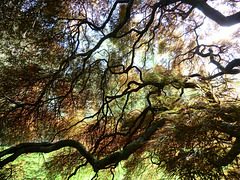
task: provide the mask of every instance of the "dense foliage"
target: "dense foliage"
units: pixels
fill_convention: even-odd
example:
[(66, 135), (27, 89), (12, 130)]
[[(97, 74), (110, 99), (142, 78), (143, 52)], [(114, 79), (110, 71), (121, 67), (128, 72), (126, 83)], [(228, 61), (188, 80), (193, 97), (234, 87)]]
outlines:
[[(240, 49), (238, 39), (240, 35), (236, 26), (240, 23), (239, 1), (228, 0), (101, 0), (55, 0), (1, 0), (0, 5), (0, 137), (1, 146), (8, 147), (0, 152), (1, 179), (16, 177), (16, 166), (13, 161), (24, 153), (43, 153), (56, 152), (41, 167), (47, 169), (49, 178), (60, 174), (68, 179), (91, 165), (96, 179), (103, 169), (108, 169), (114, 178), (114, 169), (121, 163), (126, 170), (125, 178), (130, 179), (139, 173), (154, 167), (155, 171), (163, 170), (170, 176), (176, 176), (182, 179), (223, 179), (240, 178), (239, 164), (240, 150), (240, 120), (239, 85), (240, 61), (237, 57)], [(233, 26), (237, 30), (229, 37), (214, 36), (221, 26)]]

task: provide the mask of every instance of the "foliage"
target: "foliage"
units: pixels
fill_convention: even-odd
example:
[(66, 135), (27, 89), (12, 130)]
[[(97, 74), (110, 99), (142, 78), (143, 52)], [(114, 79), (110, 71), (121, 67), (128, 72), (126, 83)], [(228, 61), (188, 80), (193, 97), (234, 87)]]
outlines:
[[(1, 179), (8, 177), (17, 178), (22, 175), (25, 179), (30, 177), (27, 170), (32, 168), (35, 160), (29, 159), (28, 169), (22, 170), (26, 165), (25, 157), (32, 153), (52, 153), (47, 161), (42, 162), (49, 179), (77, 177), (80, 171), (92, 172), (92, 179), (104, 176), (112, 177), (120, 171), (117, 166), (123, 166), (125, 179), (144, 176), (157, 177), (163, 170), (171, 177), (178, 177), (182, 179), (226, 179), (239, 178), (240, 130), (239, 114), (240, 110), (238, 82), (240, 61), (237, 56), (239, 52), (238, 31), (233, 33), (232, 38), (210, 41), (220, 26), (231, 26), (239, 23), (238, 1), (224, 0), (215, 1), (211, 0), (181, 0), (160, 1), (118, 0), (88, 1), (76, 0), (64, 1), (36, 0), (0, 1), (0, 38), (0, 145), (11, 146), (0, 152)], [(230, 8), (222, 14), (217, 8), (222, 6)], [(43, 177), (40, 170), (36, 170), (36, 178)], [(21, 170), (22, 174), (18, 177), (12, 176)], [(215, 68), (210, 70), (209, 64)]]

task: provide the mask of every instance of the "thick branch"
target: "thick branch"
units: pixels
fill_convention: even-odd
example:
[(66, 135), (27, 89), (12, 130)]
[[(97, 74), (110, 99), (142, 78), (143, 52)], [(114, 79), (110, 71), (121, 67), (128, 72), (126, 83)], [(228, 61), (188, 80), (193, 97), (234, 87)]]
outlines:
[(217, 61), (214, 59), (213, 50), (211, 49), (209, 49), (210, 62), (216, 65), (218, 69), (221, 69), (219, 70), (224, 71), (225, 68)]
[(228, 64), (225, 68), (226, 73), (227, 72), (231, 72), (232, 71), (234, 67), (236, 67), (240, 66), (240, 59), (235, 59), (230, 62)]
[(222, 26), (231, 26), (235, 24), (240, 23), (240, 12), (234, 14), (229, 16), (225, 16), (220, 12), (210, 6), (206, 3), (206, 0), (182, 0), (182, 2), (193, 6), (194, 7), (195, 7), (202, 11), (205, 15), (217, 23)]
[(5, 150), (1, 152), (0, 153), (0, 158), (3, 159), (5, 155), (10, 155), (10, 156), (0, 161), (0, 168), (13, 161), (22, 154), (27, 153), (31, 153), (36, 152), (34, 153), (40, 152), (47, 153), (58, 150), (64, 147), (73, 147), (77, 149), (81, 154), (83, 156), (84, 156), (91, 165), (95, 165), (94, 164), (96, 160), (87, 150), (82, 144), (76, 141), (72, 140), (61, 140), (61, 141), (54, 143), (49, 143), (45, 142), (41, 143), (22, 143), (18, 145)]
[[(144, 144), (152, 135), (156, 130), (162, 127), (165, 123), (165, 119), (161, 119), (153, 124), (147, 128), (145, 132), (140, 135), (139, 138), (127, 146), (122, 150), (114, 153), (100, 160), (95, 159), (93, 155), (91, 155), (87, 149), (80, 143), (76, 141), (72, 140), (62, 140), (58, 142), (54, 143), (42, 142), (44, 143), (23, 143), (0, 152), (0, 158), (4, 160), (0, 160), (0, 168), (4, 167), (7, 164), (13, 161), (17, 158), (22, 154), (27, 153), (31, 153), (35, 152), (36, 153), (40, 152), (47, 153), (58, 150), (64, 147), (73, 147), (77, 149), (80, 153), (83, 157), (84, 156), (94, 169), (95, 172), (97, 172), (101, 169), (104, 169), (111, 165), (116, 164), (117, 164), (121, 161), (126, 159), (137, 150), (144, 145)], [(10, 156), (4, 159), (4, 156), (8, 156), (6, 155), (10, 155)]]
[[(209, 77), (208, 79), (214, 79), (214, 78), (224, 74), (236, 74), (240, 73), (240, 70), (238, 69), (234, 69), (234, 67), (236, 67), (240, 66), (240, 59), (236, 59), (232, 60), (232, 61), (228, 63), (226, 67), (222, 69), (222, 67), (220, 70), (222, 71), (218, 73)], [(212, 57), (211, 62), (216, 62)], [(220, 65), (218, 65), (216, 66), (219, 68), (219, 66), (223, 67)], [(216, 63), (220, 64), (219, 62)], [(215, 63), (214, 63), (215, 65), (217, 64)]]
[[(204, 57), (210, 57), (210, 62), (216, 65), (219, 70), (221, 70), (221, 71), (211, 76), (207, 77), (204, 78), (210, 80), (222, 75), (227, 74), (236, 74), (240, 73), (240, 69), (236, 69), (235, 67), (239, 67), (240, 65), (240, 59), (235, 59), (229, 62), (226, 66), (227, 67), (223, 67), (219, 62), (214, 59), (214, 55), (212, 49), (209, 49), (209, 53), (203, 54), (205, 53), (199, 52), (199, 50), (198, 48), (196, 52), (199, 56)], [(194, 77), (198, 76), (202, 77), (201, 76), (200, 74), (193, 74), (188, 77)]]
[(137, 150), (144, 145), (144, 144), (153, 134), (156, 130), (164, 126), (166, 119), (161, 119), (147, 128), (145, 132), (140, 135), (139, 138), (127, 146), (122, 150), (112, 154), (101, 160), (99, 160), (94, 168), (94, 169), (97, 173), (98, 170), (106, 168), (107, 166), (112, 164), (116, 164), (123, 160), (125, 160), (132, 154)]

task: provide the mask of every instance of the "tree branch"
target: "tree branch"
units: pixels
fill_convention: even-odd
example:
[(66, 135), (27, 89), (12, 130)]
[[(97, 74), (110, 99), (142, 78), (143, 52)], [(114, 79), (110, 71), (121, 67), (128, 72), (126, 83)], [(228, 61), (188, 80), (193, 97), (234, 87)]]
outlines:
[(112, 164), (116, 164), (123, 160), (125, 160), (138, 149), (143, 146), (145, 142), (149, 139), (156, 130), (164, 126), (165, 124), (166, 119), (161, 119), (148, 127), (145, 132), (140, 135), (139, 138), (127, 146), (122, 150), (112, 154), (103, 159), (99, 160), (94, 168), (95, 172), (99, 171), (98, 170), (106, 168), (107, 166)]
[[(218, 61), (217, 63), (212, 57), (211, 62), (215, 62), (214, 64), (218, 66), (216, 67), (220, 68), (221, 72), (220, 72), (209, 77), (206, 79), (214, 79), (214, 78), (224, 74), (236, 74), (240, 73), (240, 69), (234, 69), (234, 67), (240, 66), (240, 59), (235, 59), (229, 62), (225, 68), (222, 67)], [(220, 65), (217, 65), (218, 63)]]
[(221, 69), (219, 70), (224, 71), (225, 68), (218, 62), (214, 59), (213, 51), (210, 47), (209, 50), (210, 62), (216, 65), (218, 69)]
[[(227, 74), (236, 74), (240, 73), (240, 69), (233, 69), (236, 67), (240, 66), (240, 59), (235, 59), (229, 62), (226, 66), (227, 67), (223, 67), (219, 62), (214, 59), (214, 56), (213, 51), (210, 47), (209, 49), (209, 53), (203, 54), (205, 53), (199, 52), (199, 49), (196, 50), (196, 54), (197, 54), (202, 57), (210, 57), (210, 62), (217, 66), (218, 69), (221, 70), (221, 71), (215, 74), (208, 77), (205, 77), (205, 79), (210, 80), (222, 75)], [(201, 75), (199, 74), (193, 74), (188, 77), (195, 77), (197, 76), (201, 77)]]
[(230, 72), (232, 70), (233, 70), (234, 67), (240, 66), (240, 59), (235, 59), (230, 62), (228, 64), (225, 68), (225, 71)]
[[(58, 142), (54, 143), (42, 142), (44, 143), (22, 143), (20, 144), (0, 152), (0, 158), (4, 160), (0, 160), (0, 169), (17, 158), (22, 154), (27, 153), (36, 153), (40, 152), (47, 153), (58, 150), (64, 147), (71, 147), (75, 148), (79, 151), (81, 155), (85, 157), (87, 160), (92, 166), (95, 172), (97, 172), (101, 169), (104, 169), (111, 165), (116, 164), (117, 164), (121, 161), (126, 159), (137, 150), (144, 145), (144, 144), (152, 135), (158, 129), (164, 126), (166, 119), (161, 119), (148, 127), (145, 132), (144, 132), (138, 137), (139, 138), (127, 146), (122, 150), (114, 153), (100, 160), (98, 160), (80, 143), (74, 140), (62, 140)], [(10, 155), (10, 156), (4, 159), (3, 158), (8, 155)]]
[(193, 6), (194, 7), (198, 8), (201, 11), (208, 17), (217, 23), (222, 26), (230, 26), (234, 25), (238, 23), (240, 23), (240, 12), (238, 12), (234, 14), (229, 16), (225, 16), (220, 12), (210, 6), (206, 3), (206, 0), (182, 0), (182, 2)]
[(0, 152), (0, 158), (3, 159), (4, 157), (5, 156), (10, 155), (10, 156), (0, 161), (0, 169), (7, 164), (13, 161), (22, 154), (27, 153), (38, 153), (40, 152), (47, 153), (58, 150), (65, 147), (73, 147), (77, 149), (81, 154), (81, 155), (85, 157), (90, 164), (93, 165), (96, 161), (96, 160), (87, 150), (82, 144), (76, 141), (72, 140), (62, 140), (55, 143), (50, 143), (46, 142), (40, 143), (22, 143), (20, 144)]

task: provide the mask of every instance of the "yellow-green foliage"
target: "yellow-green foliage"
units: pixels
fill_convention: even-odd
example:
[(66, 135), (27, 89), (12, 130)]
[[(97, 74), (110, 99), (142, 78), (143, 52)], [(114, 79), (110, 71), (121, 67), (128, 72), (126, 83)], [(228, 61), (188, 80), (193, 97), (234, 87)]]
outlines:
[(153, 83), (160, 83), (167, 84), (165, 85), (175, 82), (173, 81), (178, 81), (181, 76), (176, 75), (172, 72), (174, 71), (169, 70), (162, 66), (155, 66), (155, 67), (143, 73), (143, 81), (146, 83), (150, 82)]

